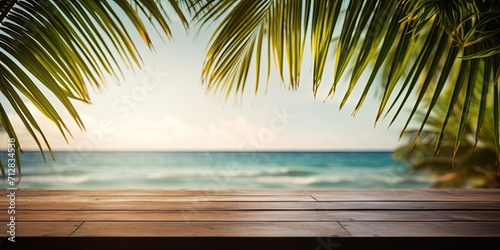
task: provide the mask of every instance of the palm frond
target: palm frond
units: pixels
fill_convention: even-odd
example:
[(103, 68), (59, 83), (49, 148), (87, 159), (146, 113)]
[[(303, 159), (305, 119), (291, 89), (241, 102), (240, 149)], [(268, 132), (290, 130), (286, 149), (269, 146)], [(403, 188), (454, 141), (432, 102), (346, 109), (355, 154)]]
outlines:
[[(422, 0), (418, 1), (377, 0), (371, 1), (330, 1), (326, 0), (308, 1), (268, 0), (243, 1), (211, 1), (200, 9), (196, 17), (203, 25), (222, 19), (210, 42), (202, 77), (207, 90), (222, 93), (227, 98), (231, 95), (237, 96), (243, 92), (250, 70), (255, 67), (256, 91), (261, 82), (259, 69), (275, 67), (282, 82), (286, 82), (291, 89), (298, 88), (305, 38), (310, 40), (313, 70), (312, 82), (313, 96), (316, 94), (325, 70), (327, 56), (334, 55), (333, 81), (328, 96), (332, 97), (344, 76), (350, 77), (341, 104), (341, 109), (366, 71), (370, 75), (353, 114), (360, 109), (381, 69), (388, 72), (376, 120), (395, 109), (391, 123), (400, 118), (401, 112), (410, 99), (411, 94), (417, 96), (402, 133), (406, 130), (418, 110), (424, 109), (427, 117), (421, 120), (420, 132), (424, 130), (425, 124), (436, 104), (443, 96), (442, 91), (452, 85), (454, 97), (467, 95), (455, 133), (459, 134), (454, 148), (458, 148), (470, 116), (469, 111), (474, 104), (471, 91), (479, 84), (483, 86), (483, 99), (493, 101), (500, 76), (500, 16), (500, 2), (475, 0), (437, 1)], [(443, 128), (447, 128), (457, 101), (452, 100), (441, 124)], [(485, 121), (480, 118), (477, 124), (478, 138)], [(481, 104), (479, 114), (482, 118), (487, 109)], [(430, 102), (422, 103), (423, 98), (431, 95)], [(332, 44), (335, 35), (339, 35), (337, 45)], [(493, 117), (493, 123), (499, 124), (498, 115)], [(500, 140), (498, 131), (495, 140)], [(439, 151), (439, 143), (434, 152)]]
[[(155, 0), (99, 1), (76, 0), (72, 1), (54, 0), (41, 1), (33, 0), (2, 0), (0, 6), (0, 92), (8, 102), (0, 106), (0, 124), (5, 130), (9, 137), (15, 138), (18, 143), (16, 154), (23, 149), (5, 109), (8, 105), (14, 110), (36, 142), (42, 154), (45, 147), (49, 150), (53, 159), (52, 150), (42, 130), (26, 105), (26, 99), (56, 125), (66, 140), (71, 134), (66, 122), (61, 118), (60, 113), (43, 93), (47, 89), (62, 105), (81, 129), (85, 128), (83, 122), (73, 104), (74, 100), (90, 103), (88, 87), (97, 89), (102, 86), (105, 76), (109, 75), (119, 77), (124, 67), (133, 68), (142, 64), (141, 56), (136, 45), (137, 39), (132, 38), (134, 31), (143, 41), (151, 50), (153, 45), (150, 37), (150, 33), (145, 22), (149, 22), (158, 31), (168, 38), (172, 36), (167, 20), (168, 16), (163, 2)], [(179, 17), (183, 24), (187, 27), (187, 21), (179, 6), (178, 1), (171, 0), (167, 3)], [(131, 27), (126, 26), (125, 22), (131, 23)], [(190, 3), (186, 0), (184, 4)]]
[[(416, 129), (407, 130), (404, 135), (409, 141), (396, 149), (393, 154), (393, 158), (411, 164), (410, 170), (417, 171), (423, 171), (438, 177), (435, 187), (496, 187), (500, 186), (500, 178), (498, 174), (498, 157), (494, 132), (496, 128), (493, 122), (494, 105), (493, 101), (484, 102), (484, 86), (477, 84), (475, 80), (467, 82), (466, 91), (470, 96), (463, 93), (457, 95), (457, 88), (450, 86), (443, 90), (444, 97), (435, 103), (435, 107), (431, 113), (425, 112), (417, 112), (416, 119), (423, 119), (427, 117), (426, 129), (422, 130)], [(467, 67), (468, 72), (461, 71), (461, 75), (468, 74), (470, 80), (474, 66), (470, 65), (472, 67)], [(478, 122), (484, 123), (478, 133), (482, 133), (482, 137), (477, 136), (478, 130), (476, 126)], [(432, 101), (433, 96), (427, 96), (423, 102), (428, 103)], [(437, 146), (440, 150), (439, 155), (433, 154)], [(482, 71), (478, 70), (476, 74), (481, 75)], [(445, 122), (446, 126), (442, 125), (443, 119)], [(469, 64), (466, 60), (463, 64)]]

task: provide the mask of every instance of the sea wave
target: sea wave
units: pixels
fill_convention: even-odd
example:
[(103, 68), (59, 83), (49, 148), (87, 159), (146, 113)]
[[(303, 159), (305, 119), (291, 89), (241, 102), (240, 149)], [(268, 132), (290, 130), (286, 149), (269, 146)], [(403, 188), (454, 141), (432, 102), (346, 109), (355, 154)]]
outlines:
[[(71, 165), (50, 162), (44, 163), (39, 154), (23, 154), (23, 179), (19, 187), (61, 188), (203, 188), (208, 185), (223, 188), (400, 188), (429, 187), (433, 180), (426, 175), (420, 175), (406, 172), (407, 166), (396, 163), (391, 158), (389, 153), (344, 153), (326, 152), (322, 153), (308, 152), (278, 153), (268, 152), (264, 153), (212, 152), (200, 153), (140, 153), (118, 152), (93, 152)], [(57, 159), (65, 159), (69, 153), (58, 152)], [(0, 186), (7, 186), (6, 182), (0, 182)]]
[(56, 175), (46, 176), (48, 175), (44, 175), (42, 176), (24, 176), (23, 175), (21, 184), (26, 182), (39, 183), (56, 183), (77, 184), (82, 184), (87, 182), (91, 179), (90, 178), (89, 176), (72, 176)]
[(223, 170), (225, 169), (217, 170), (211, 170), (189, 171), (157, 171), (145, 174), (145, 178), (151, 180), (168, 180), (185, 178), (206, 177), (236, 177), (234, 178), (243, 177), (254, 177), (277, 176), (308, 176), (313, 175), (317, 173), (316, 171), (300, 169), (279, 168), (275, 169), (249, 169)]
[(260, 182), (281, 183), (285, 183), (303, 185), (329, 184), (334, 184), (346, 182), (356, 182), (355, 178), (325, 177), (314, 176), (304, 177), (281, 176), (277, 176), (273, 177), (261, 177), (256, 180)]
[(276, 184), (281, 183), (296, 186), (304, 186), (314, 188), (340, 187), (353, 188), (387, 187), (420, 187), (426, 184), (430, 185), (429, 179), (424, 176), (416, 176), (406, 177), (400, 176), (392, 178), (385, 176), (366, 176), (362, 177), (353, 175), (347, 176), (326, 176), (308, 176), (304, 177), (290, 176), (266, 176), (257, 178), (257, 181), (263, 183), (272, 183)]

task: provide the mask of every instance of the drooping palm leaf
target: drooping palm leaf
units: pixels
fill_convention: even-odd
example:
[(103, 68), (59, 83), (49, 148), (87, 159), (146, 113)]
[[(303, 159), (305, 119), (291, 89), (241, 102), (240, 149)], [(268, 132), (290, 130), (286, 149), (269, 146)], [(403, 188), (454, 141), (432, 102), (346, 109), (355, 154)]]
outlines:
[[(252, 1), (223, 0), (209, 2), (201, 7), (196, 16), (203, 25), (216, 20), (220, 21), (210, 43), (202, 75), (203, 81), (208, 91), (222, 92), (227, 97), (232, 94), (237, 95), (243, 93), (251, 68), (255, 67), (256, 93), (260, 82), (260, 68), (267, 68), (268, 73), (273, 63), (282, 82), (294, 89), (298, 87), (304, 47), (308, 38), (311, 48), (313, 71), (312, 83), (313, 95), (317, 93), (326, 65), (327, 56), (335, 55), (333, 80), (328, 96), (332, 96), (338, 84), (349, 84), (341, 104), (341, 108), (360, 81), (362, 72), (368, 71), (370, 76), (353, 114), (358, 110), (372, 88), (377, 75), (383, 67), (388, 72), (388, 78), (383, 88), (383, 93), (377, 118), (397, 107), (392, 120), (398, 119), (411, 94), (417, 96), (402, 133), (406, 130), (418, 110), (426, 109), (427, 118), (422, 119), (416, 142), (437, 102), (441, 99), (443, 90), (450, 86), (456, 89), (454, 96), (467, 95), (456, 130), (459, 135), (455, 144), (457, 150), (470, 115), (472, 89), (479, 84), (483, 86), (483, 100), (498, 100), (498, 83), (500, 73), (500, 1), (466, 0), (436, 1), (430, 0), (404, 1), (392, 0), (301, 1), (287, 0), (256, 0)], [(482, 118), (488, 111), (498, 113), (497, 109), (487, 110), (483, 104), (479, 105), (477, 136), (485, 124)], [(448, 119), (453, 115), (451, 111), (445, 113), (446, 119), (443, 127), (449, 126)], [(425, 106), (422, 99), (430, 95), (434, 97)], [(349, 77), (348, 83), (340, 82), (347, 73)], [(500, 124), (497, 114), (493, 119), (494, 124)], [(452, 100), (448, 110), (452, 110), (456, 104)], [(496, 129), (495, 141), (500, 141), (499, 133)], [(439, 151), (439, 142), (434, 152)], [(500, 145), (496, 151), (500, 156)], [(335, 47), (332, 41), (338, 41)], [(466, 74), (458, 73), (466, 70)]]
[[(482, 96), (484, 88), (479, 84), (474, 84), (473, 88), (466, 91), (472, 96), (464, 95), (456, 96), (457, 88), (450, 86), (443, 90), (443, 98), (436, 102), (433, 110), (428, 117), (426, 110), (420, 110), (416, 115), (416, 119), (423, 119), (427, 117), (426, 129), (422, 131), (417, 130), (407, 130), (404, 135), (409, 141), (396, 149), (393, 154), (394, 158), (411, 164), (409, 170), (426, 172), (433, 176), (437, 177), (434, 187), (485, 187), (496, 188), (500, 187), (500, 176), (498, 172), (498, 157), (495, 147), (497, 143), (494, 138), (493, 102), (484, 103), (485, 112), (482, 116), (478, 114), (481, 108), (483, 100)], [(481, 129), (482, 136), (477, 140), (477, 122), (481, 118), (484, 125)], [(434, 97), (430, 95), (424, 98), (423, 103), (430, 103)], [(439, 145), (440, 151), (439, 155), (433, 154), (437, 145)], [(420, 134), (417, 143), (412, 142), (416, 134)], [(470, 110), (463, 111), (466, 106), (470, 106)]]
[[(71, 134), (65, 121), (61, 118), (60, 113), (43, 93), (48, 90), (61, 104), (80, 128), (84, 130), (84, 125), (73, 104), (74, 101), (90, 102), (88, 88), (101, 88), (105, 76), (110, 75), (120, 77), (123, 68), (141, 66), (141, 56), (135, 44), (140, 41), (133, 38), (135, 33), (139, 35), (143, 42), (152, 50), (152, 44), (147, 22), (164, 37), (170, 38), (172, 34), (167, 21), (169, 17), (164, 7), (168, 5), (186, 27), (187, 21), (179, 6), (179, 1), (137, 0), (120, 0), (116, 1), (100, 0), (48, 0), (44, 1), (32, 0), (0, 0), (0, 93), (8, 102), (0, 104), (0, 124), (5, 130), (9, 137), (17, 139), (16, 155), (22, 148), (5, 108), (10, 105), (36, 142), (42, 154), (45, 145), (53, 157), (51, 148), (42, 130), (26, 105), (26, 100), (30, 102), (56, 125), (65, 138)], [(187, 0), (182, 4), (190, 4)], [(126, 22), (131, 23), (127, 27)]]

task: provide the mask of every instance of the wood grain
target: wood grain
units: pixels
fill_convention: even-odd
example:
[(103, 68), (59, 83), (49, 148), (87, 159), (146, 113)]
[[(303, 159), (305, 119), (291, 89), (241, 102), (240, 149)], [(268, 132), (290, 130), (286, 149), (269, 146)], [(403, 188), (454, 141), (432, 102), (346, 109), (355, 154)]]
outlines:
[[(187, 189), (111, 189), (101, 190), (97, 189), (79, 190), (65, 190), (43, 189), (19, 189), (18, 193), (24, 195), (38, 196), (43, 193), (49, 195), (76, 195), (83, 196), (106, 195), (114, 196), (119, 195), (210, 195), (325, 195), (325, 194), (343, 197), (348, 197), (348, 199), (353, 199), (362, 198), (363, 196), (378, 197), (401, 195), (402, 196), (415, 195), (438, 196), (454, 195), (458, 196), (483, 195), (500, 195), (500, 190), (496, 189), (354, 189), (337, 189), (319, 190), (313, 189), (291, 190), (247, 189), (243, 190), (239, 189), (209, 189), (205, 190)], [(391, 197), (396, 200), (399, 197)]]
[[(218, 211), (251, 210), (278, 210), (282, 211), (295, 210), (473, 210), (500, 210), (500, 202), (380, 202), (376, 201), (366, 202), (235, 202), (175, 202), (161, 201), (153, 202), (135, 201), (130, 201), (102, 202), (101, 201), (77, 202), (56, 202), (30, 201), (20, 202), (16, 204), (17, 210), (32, 211), (49, 211), (56, 210), (79, 211), (83, 210), (98, 211), (120, 210), (153, 211), (183, 211), (187, 210), (206, 211), (210, 211), (214, 210)], [(0, 201), (0, 207), (8, 207), (7, 201)]]
[(21, 211), (16, 216), (16, 221), (182, 221), (232, 221), (236, 222), (247, 221), (256, 221), (260, 222), (269, 221), (358, 221), (500, 221), (500, 212), (496, 211), (174, 211), (75, 211)]
[(170, 237), (174, 236), (191, 237), (195, 236), (200, 237), (285, 237), (326, 237), (351, 236), (336, 222), (242, 222), (238, 223), (224, 222), (186, 222), (182, 223), (176, 222), (85, 222), (72, 236), (154, 236)]
[[(375, 236), (386, 237), (498, 237), (500, 233), (500, 190), (452, 189), (382, 190), (61, 190), (21, 189), (16, 192), (16, 236), (108, 236), (113, 237), (132, 236), (227, 237), (369, 237)], [(6, 210), (0, 210), (0, 223), (5, 224), (10, 220)], [(9, 199), (5, 196), (0, 202), (0, 207), (8, 207)]]
[(48, 203), (63, 202), (95, 202), (93, 201), (102, 202), (130, 201), (141, 202), (211, 202), (216, 201), (255, 202), (278, 201), (303, 202), (304, 201), (317, 201), (310, 196), (304, 195), (217, 195), (191, 195), (187, 196), (175, 195), (167, 195), (163, 196), (155, 195), (126, 195), (104, 196), (100, 195), (90, 196), (66, 195), (50, 196), (52, 195), (42, 196), (28, 196), (18, 195), (16, 199), (19, 203), (28, 202), (44, 202)]
[(340, 222), (346, 230), (354, 236), (359, 237), (371, 237), (375, 236), (380, 237), (400, 237), (404, 236), (433, 237), (500, 237), (500, 222), (389, 222)]
[(16, 222), (15, 235), (17, 237), (67, 237), (71, 235), (83, 222), (79, 221), (75, 221), (71, 222)]

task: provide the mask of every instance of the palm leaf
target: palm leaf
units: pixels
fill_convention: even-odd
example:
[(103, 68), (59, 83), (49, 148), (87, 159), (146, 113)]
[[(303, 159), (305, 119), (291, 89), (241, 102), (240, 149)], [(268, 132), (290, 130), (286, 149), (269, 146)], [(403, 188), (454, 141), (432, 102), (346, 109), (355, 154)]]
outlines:
[[(416, 129), (407, 130), (403, 135), (410, 140), (392, 153), (394, 158), (411, 164), (410, 170), (417, 171), (424, 171), (438, 178), (434, 187), (498, 187), (500, 183), (498, 172), (498, 154), (496, 150), (497, 142), (494, 133), (499, 130), (494, 123), (494, 114), (496, 110), (494, 100), (485, 101), (485, 88), (489, 88), (489, 84), (482, 84), (483, 77), (476, 77), (483, 74), (482, 70), (475, 70), (476, 67), (480, 69), (485, 63), (480, 61), (478, 65), (471, 65), (471, 61), (463, 61), (460, 70), (458, 83), (466, 86), (463, 92), (463, 86), (447, 86), (443, 91), (443, 98), (437, 101), (431, 113), (419, 111), (415, 117), (420, 120), (426, 118), (426, 129), (420, 132)], [(427, 104), (435, 98), (432, 94), (424, 98), (423, 103)], [(433, 154), (437, 142), (441, 152), (437, 155)], [(478, 122), (484, 124), (479, 131), (482, 135), (478, 137)], [(419, 135), (416, 145), (412, 141)]]
[[(168, 4), (155, 0), (142, 0), (112, 1), (102, 0), (95, 1), (77, 0), (73, 1), (53, 0), (44, 1), (28, 0), (11, 1), (1, 0), (0, 5), (0, 91), (7, 101), (0, 106), (0, 123), (9, 137), (15, 138), (17, 143), (16, 156), (22, 148), (5, 108), (12, 109), (20, 118), (27, 130), (34, 139), (43, 155), (43, 151), (46, 147), (54, 158), (48, 141), (26, 104), (26, 99), (57, 126), (66, 140), (71, 133), (66, 123), (49, 100), (43, 93), (43, 89), (48, 90), (61, 104), (80, 128), (84, 130), (84, 124), (74, 106), (74, 100), (90, 103), (89, 88), (99, 89), (107, 75), (119, 77), (124, 67), (133, 68), (142, 65), (141, 57), (136, 45), (137, 39), (133, 38), (135, 32), (149, 48), (154, 48), (145, 22), (149, 22), (155, 30), (170, 38), (172, 34), (167, 22), (169, 18), (165, 9), (166, 4), (179, 16), (183, 24), (187, 27), (187, 20), (180, 8), (178, 1), (170, 0)], [(185, 0), (182, 4), (190, 6), (192, 1)], [(126, 27), (125, 21), (130, 22), (133, 27)], [(2, 175), (5, 175), (2, 166)]]
[[(473, 86), (479, 85), (478, 77), (490, 83), (497, 82), (500, 77), (500, 20), (499, 16), (500, 2), (496, 1), (463, 0), (451, 1), (399, 1), (395, 0), (335, 1), (320, 0), (315, 1), (260, 0), (252, 1), (210, 1), (201, 7), (195, 18), (203, 25), (222, 19), (210, 42), (202, 77), (207, 90), (222, 93), (227, 98), (232, 94), (238, 96), (243, 92), (247, 77), (250, 72), (249, 62), (255, 61), (256, 90), (261, 81), (259, 68), (263, 67), (269, 69), (274, 65), (282, 81), (287, 83), (292, 90), (298, 87), (304, 42), (299, 42), (307, 36), (311, 45), (313, 72), (310, 82), (315, 96), (327, 66), (326, 57), (334, 56), (333, 80), (328, 96), (332, 96), (339, 84), (347, 84), (347, 90), (341, 102), (343, 106), (360, 80), (363, 73), (368, 72), (370, 76), (353, 114), (359, 110), (371, 89), (378, 73), (382, 67), (389, 73), (376, 119), (396, 108), (391, 124), (397, 119), (413, 93), (418, 99), (413, 105), (402, 133), (414, 119), (416, 111), (426, 107), (427, 117), (433, 112), (435, 104), (442, 99), (441, 91), (449, 86), (456, 87), (455, 95), (466, 95), (468, 98), (462, 111), (463, 115), (455, 131), (458, 135), (456, 147), (461, 140), (468, 121)], [(474, 71), (467, 75), (460, 75), (459, 67), (453, 66), (462, 64)], [(494, 88), (483, 88), (485, 98), (492, 101)], [(451, 125), (447, 122), (454, 113), (450, 111), (444, 113), (446, 122), (440, 124), (445, 128)], [(433, 96), (427, 107), (421, 106), (424, 96)], [(335, 47), (332, 43), (334, 34), (341, 34)], [(484, 105), (479, 105), (481, 117), (487, 112)], [(347, 82), (341, 82), (347, 72), (352, 72)], [(420, 132), (424, 128), (427, 118), (421, 120)], [(484, 125), (482, 119), (477, 123), (479, 132)], [(493, 122), (499, 125), (498, 116), (493, 116)], [(484, 71), (482, 76), (476, 74), (480, 69)], [(291, 12), (296, 19), (290, 22)], [(336, 27), (342, 27), (339, 33), (335, 32)], [(452, 101), (449, 109), (455, 109)], [(495, 141), (500, 140), (496, 132)], [(290, 50), (290, 46), (294, 46), (295, 50)], [(437, 153), (440, 144), (436, 148)]]

